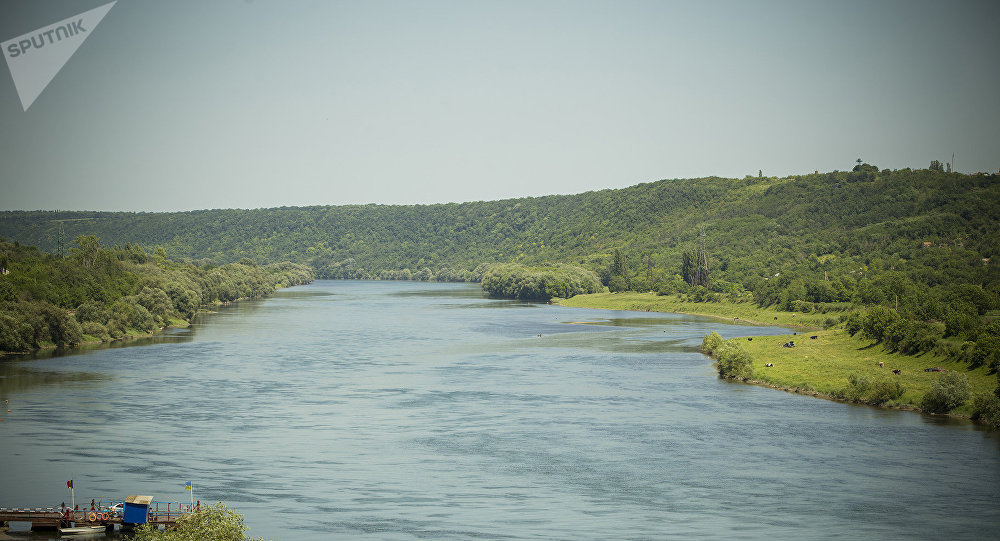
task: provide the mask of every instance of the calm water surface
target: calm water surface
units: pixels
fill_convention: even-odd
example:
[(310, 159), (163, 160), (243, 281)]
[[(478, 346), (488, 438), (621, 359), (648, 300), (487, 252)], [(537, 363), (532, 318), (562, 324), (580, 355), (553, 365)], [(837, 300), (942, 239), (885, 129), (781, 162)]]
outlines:
[(169, 333), (146, 345), (100, 349), (81, 354), (0, 362), (0, 390), (13, 411), (0, 413), (0, 506), (35, 506), (70, 501), (64, 482), (75, 478), (78, 502), (143, 493), (186, 503), (185, 482), (192, 481), (201, 502), (223, 501), (244, 514), (252, 535), (275, 539), (636, 539), (689, 538), (744, 539), (796, 538), (995, 539), (1000, 525), (1000, 438), (963, 423), (946, 423), (915, 414), (856, 407), (717, 379), (708, 359), (695, 351), (705, 333), (715, 330), (724, 336), (784, 333), (780, 329), (737, 326), (690, 316), (576, 309), (483, 299), (476, 285), (321, 281), (279, 292), (268, 300), (241, 303), (202, 318), (191, 330)]

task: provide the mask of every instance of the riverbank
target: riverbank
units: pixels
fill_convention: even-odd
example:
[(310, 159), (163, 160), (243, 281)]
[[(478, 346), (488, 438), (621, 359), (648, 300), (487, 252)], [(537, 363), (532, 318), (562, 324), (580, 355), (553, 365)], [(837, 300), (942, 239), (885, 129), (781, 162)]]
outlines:
[[(121, 342), (152, 337), (169, 329), (182, 329), (190, 327), (192, 323), (184, 319), (171, 318), (166, 326), (146, 332), (130, 329), (122, 336), (105, 340), (95, 336), (84, 334), (82, 339), (79, 342), (67, 347), (69, 349), (77, 349), (89, 346), (94, 346), (116, 342)], [(60, 347), (51, 341), (43, 341), (38, 348), (25, 351), (10, 352), (4, 351), (0, 351), (0, 360), (4, 357), (14, 357), (34, 354), (40, 352), (53, 350)], [(199, 310), (199, 313), (209, 311), (203, 311)]]
[(693, 302), (680, 295), (663, 296), (651, 293), (622, 292), (624, 293), (600, 293), (579, 295), (566, 299), (553, 299), (554, 303), (562, 306), (573, 307), (618, 310), (668, 312), (707, 316), (757, 325), (786, 327), (805, 330), (816, 330), (839, 323), (839, 313), (819, 314), (806, 314), (780, 311), (770, 308), (761, 308), (750, 302), (733, 302), (729, 301), (711, 302)]
[[(903, 396), (884, 407), (916, 410), (936, 379), (940, 377), (941, 372), (927, 372), (926, 368), (939, 368), (966, 374), (973, 394), (993, 392), (997, 384), (996, 376), (988, 373), (986, 367), (970, 370), (967, 364), (931, 354), (910, 356), (887, 352), (883, 347), (849, 335), (842, 328), (805, 334), (731, 339), (752, 355), (754, 360), (753, 376), (749, 382), (832, 400), (848, 385), (850, 375), (892, 377), (903, 386)], [(973, 413), (971, 401), (952, 411), (951, 416), (968, 417)], [(796, 347), (782, 347), (791, 340)]]
[[(902, 397), (882, 407), (917, 411), (921, 401), (941, 372), (926, 372), (926, 368), (940, 368), (966, 374), (973, 394), (992, 393), (997, 385), (997, 378), (983, 367), (971, 371), (967, 364), (929, 353), (911, 356), (888, 352), (880, 345), (851, 336), (843, 329), (820, 330), (835, 314), (795, 314), (757, 307), (751, 303), (717, 302), (694, 303), (677, 296), (660, 296), (650, 293), (600, 293), (557, 300), (561, 306), (618, 310), (672, 312), (715, 317), (733, 322), (790, 327), (795, 334), (731, 339), (751, 354), (754, 360), (753, 375), (744, 382), (836, 401), (839, 392), (848, 386), (850, 375), (871, 376), (887, 375), (898, 379), (904, 390)], [(955, 417), (967, 418), (974, 412), (970, 401), (949, 413)], [(795, 347), (782, 347), (790, 341), (794, 341)]]

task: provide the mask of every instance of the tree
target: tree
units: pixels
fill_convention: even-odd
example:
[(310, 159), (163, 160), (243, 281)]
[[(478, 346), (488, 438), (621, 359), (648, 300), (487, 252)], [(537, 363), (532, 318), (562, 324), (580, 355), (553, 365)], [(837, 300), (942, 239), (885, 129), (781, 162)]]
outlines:
[(971, 390), (967, 376), (958, 372), (949, 371), (943, 373), (932, 384), (931, 390), (925, 394), (921, 403), (921, 410), (932, 413), (946, 413), (962, 405), (970, 398)]
[(834, 393), (834, 396), (856, 402), (877, 406), (881, 406), (902, 396), (905, 389), (897, 379), (884, 374), (862, 375), (851, 373), (848, 378), (848, 386), (841, 390)]
[(753, 360), (752, 355), (735, 342), (726, 342), (716, 350), (716, 355), (718, 362), (718, 371), (720, 375), (726, 377), (749, 378), (753, 376)]
[(684, 281), (690, 285), (696, 285), (694, 282), (694, 266), (690, 252), (685, 251), (682, 255), (681, 275)]
[[(972, 418), (980, 421), (995, 430), (1000, 430), (1000, 394), (981, 393), (975, 396), (973, 400), (973, 406), (974, 412)], [(996, 390), (1000, 393), (1000, 387)]]
[(101, 247), (98, 238), (94, 235), (80, 235), (75, 239), (80, 248), (71, 250), (79, 259), (83, 267), (89, 268), (95, 263)]
[(627, 271), (626, 257), (620, 249), (616, 248), (613, 253), (613, 260), (610, 274), (613, 276), (616, 275), (625, 276)]
[(876, 306), (871, 308), (863, 320), (861, 333), (864, 338), (879, 342), (883, 341), (889, 329), (899, 321), (900, 317), (895, 310), (881, 306)]
[(194, 513), (185, 515), (178, 519), (177, 528), (161, 532), (146, 524), (138, 527), (130, 538), (135, 541), (246, 541), (245, 532), (249, 529), (244, 523), (244, 519), (242, 515), (227, 508), (221, 501), (212, 506), (206, 506)]
[(628, 283), (625, 278), (621, 275), (613, 275), (609, 280), (608, 287), (611, 292), (621, 292), (629, 290)]
[(706, 335), (703, 340), (701, 347), (701, 350), (708, 355), (712, 355), (723, 343), (722, 337), (717, 332), (713, 332)]
[(929, 169), (933, 171), (937, 171), (941, 172), (945, 170), (944, 169), (940, 161), (938, 160), (932, 160), (930, 163)]
[(610, 290), (614, 292), (625, 291), (629, 290), (629, 284), (626, 257), (622, 251), (616, 248), (613, 253), (613, 259), (610, 271), (610, 275), (608, 284)]

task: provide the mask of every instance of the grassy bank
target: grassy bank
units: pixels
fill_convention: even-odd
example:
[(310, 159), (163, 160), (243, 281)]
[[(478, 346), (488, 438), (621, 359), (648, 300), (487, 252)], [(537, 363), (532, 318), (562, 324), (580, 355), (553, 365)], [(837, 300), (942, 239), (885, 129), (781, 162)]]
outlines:
[[(888, 352), (880, 345), (851, 336), (842, 329), (819, 330), (829, 318), (837, 319), (839, 314), (798, 314), (757, 307), (751, 302), (690, 302), (679, 296), (660, 296), (650, 293), (629, 293), (590, 294), (555, 300), (561, 306), (621, 310), (673, 312), (711, 316), (732, 321), (736, 316), (744, 322), (789, 327), (799, 331), (796, 335), (767, 336), (731, 339), (753, 356), (753, 382), (784, 390), (795, 391), (823, 398), (831, 398), (847, 386), (850, 375), (867, 376), (887, 375), (897, 379), (904, 388), (903, 395), (888, 406), (915, 410), (941, 372), (925, 372), (924, 368), (939, 367), (966, 374), (973, 394), (992, 393), (997, 386), (997, 377), (982, 367), (971, 371), (966, 364), (928, 353), (917, 356), (910, 356)], [(968, 417), (972, 412), (971, 402), (953, 410), (952, 415)], [(781, 347), (791, 340), (797, 345), (793, 348)], [(894, 369), (901, 370), (899, 375), (892, 374)]]
[(670, 312), (709, 316), (731, 320), (737, 317), (745, 322), (762, 325), (772, 325), (805, 329), (821, 329), (828, 319), (838, 320), (839, 313), (817, 314), (805, 314), (780, 311), (770, 308), (759, 308), (752, 302), (733, 302), (729, 301), (713, 302), (691, 302), (678, 295), (661, 296), (653, 293), (624, 292), (626, 293), (600, 293), (574, 296), (568, 299), (558, 299), (554, 301), (561, 306), (621, 310)]
[[(971, 371), (965, 363), (950, 361), (931, 354), (909, 356), (887, 352), (882, 346), (849, 336), (845, 330), (838, 329), (791, 336), (777, 336), (755, 337), (750, 342), (745, 338), (732, 338), (754, 357), (754, 380), (779, 388), (804, 392), (827, 398), (848, 385), (848, 378), (851, 374), (864, 375), (889, 375), (898, 379), (904, 388), (903, 396), (894, 402), (897, 407), (916, 408), (941, 372), (925, 372), (924, 368), (939, 367), (965, 374), (968, 378), (973, 393), (991, 393), (997, 386), (997, 376), (987, 373), (985, 366)], [(967, 416), (973, 411), (968, 403), (951, 412), (956, 415)], [(790, 340), (795, 342), (795, 348), (781, 347)], [(898, 376), (892, 373), (893, 368), (901, 370)], [(764, 367), (765, 363), (772, 363), (774, 367)]]

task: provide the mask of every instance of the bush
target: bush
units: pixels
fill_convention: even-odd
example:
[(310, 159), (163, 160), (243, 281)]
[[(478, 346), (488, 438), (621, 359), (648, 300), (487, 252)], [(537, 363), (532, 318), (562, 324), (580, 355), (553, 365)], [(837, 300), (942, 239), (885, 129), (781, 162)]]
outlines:
[(107, 310), (104, 305), (96, 301), (89, 301), (78, 306), (76, 310), (75, 317), (81, 324), (87, 322), (97, 322), (103, 324), (107, 322), (109, 316)]
[(579, 294), (600, 292), (604, 289), (597, 275), (588, 269), (566, 265), (555, 265), (532, 267), (515, 264), (506, 264), (491, 266), (482, 277), (481, 286), (491, 297), (508, 298), (528, 300), (547, 301), (554, 297), (567, 298)]
[(900, 398), (904, 392), (904, 388), (897, 378), (886, 375), (859, 375), (853, 372), (848, 378), (848, 385), (841, 390), (833, 393), (835, 397), (866, 404), (880, 406)]
[(716, 350), (718, 362), (718, 370), (720, 375), (727, 377), (749, 378), (753, 376), (753, 360), (752, 355), (735, 342), (726, 342)]
[(186, 541), (190, 540), (209, 541), (246, 541), (245, 533), (248, 529), (241, 514), (228, 509), (223, 503), (219, 502), (213, 506), (204, 506), (199, 512), (183, 516), (178, 520), (176, 529), (160, 532), (148, 524), (144, 524), (135, 530), (131, 538), (134, 541)]
[(859, 312), (852, 312), (845, 318), (845, 329), (848, 333), (852, 337), (862, 330), (864, 318)]
[(0, 352), (16, 352), (25, 351), (31, 348), (31, 344), (30, 340), (33, 335), (31, 325), (20, 321), (16, 316), (0, 313)]
[(613, 275), (610, 279), (608, 283), (608, 287), (611, 292), (621, 292), (629, 290), (629, 285), (625, 277), (621, 275)]
[(895, 310), (880, 306), (875, 306), (869, 310), (863, 321), (861, 331), (862, 337), (868, 339), (880, 342), (884, 340), (886, 335), (893, 326), (900, 320), (900, 316)]
[(703, 340), (701, 347), (702, 352), (711, 356), (723, 343), (723, 339), (717, 332), (713, 332), (706, 335)]
[(973, 399), (973, 412), (972, 419), (981, 421), (992, 429), (996, 430), (1000, 430), (1000, 398), (996, 394), (984, 393), (976, 395)]
[(81, 324), (82, 333), (99, 339), (102, 341), (109, 341), (111, 338), (105, 326), (95, 321), (87, 321)]
[(970, 398), (971, 392), (967, 376), (958, 372), (950, 371), (942, 374), (932, 384), (931, 390), (925, 394), (921, 403), (921, 410), (932, 413), (946, 413), (962, 405)]

